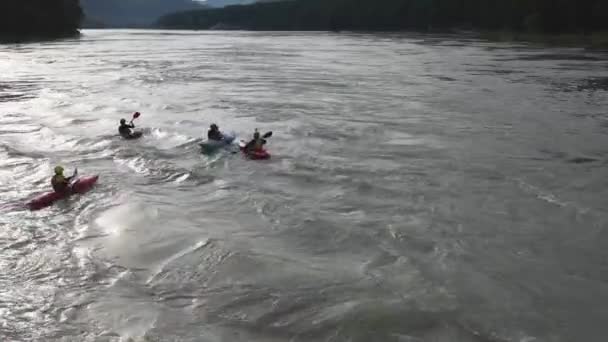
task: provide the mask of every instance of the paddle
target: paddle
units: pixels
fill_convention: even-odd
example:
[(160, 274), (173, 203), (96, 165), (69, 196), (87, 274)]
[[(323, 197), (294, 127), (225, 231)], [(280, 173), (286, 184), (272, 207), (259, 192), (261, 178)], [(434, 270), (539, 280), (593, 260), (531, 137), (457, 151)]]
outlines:
[(131, 121), (129, 122), (132, 124), (134, 120), (140, 117), (141, 115), (141, 113), (139, 112), (135, 112), (133, 115), (133, 117)]
[(75, 169), (72, 176), (69, 179), (69, 183), (68, 187), (71, 192), (72, 190), (72, 189), (77, 180), (78, 173), (78, 169), (76, 167)]

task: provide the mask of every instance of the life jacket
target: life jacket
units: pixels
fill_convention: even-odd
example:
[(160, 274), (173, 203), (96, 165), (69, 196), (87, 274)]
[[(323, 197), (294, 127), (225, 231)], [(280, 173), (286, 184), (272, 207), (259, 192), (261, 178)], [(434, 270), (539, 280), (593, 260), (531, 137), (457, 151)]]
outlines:
[(131, 130), (133, 127), (133, 125), (121, 124), (119, 128), (119, 134), (124, 137), (128, 137), (131, 136), (132, 132)]
[(216, 140), (217, 141), (222, 140), (223, 137), (220, 131), (218, 130), (209, 130), (208, 133), (208, 139), (212, 140)]
[(51, 180), (52, 186), (55, 192), (61, 193), (67, 191), (69, 186), (67, 179), (62, 175), (54, 175)]

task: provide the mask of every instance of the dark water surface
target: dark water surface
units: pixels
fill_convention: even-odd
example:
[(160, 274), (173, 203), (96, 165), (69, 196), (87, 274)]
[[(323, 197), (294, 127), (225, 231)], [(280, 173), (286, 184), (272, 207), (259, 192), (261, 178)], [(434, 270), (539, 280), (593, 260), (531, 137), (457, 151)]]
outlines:
[[(475, 342), (498, 341), (605, 342), (608, 334), (608, 58), (600, 52), (490, 43), (446, 36), (217, 32), (85, 31), (82, 39), (0, 47), (0, 341), (402, 341)], [(245, 138), (257, 127), (276, 132), (268, 147), (274, 158), (266, 162), (249, 162), (237, 154), (200, 155), (197, 143), (211, 121)], [(14, 207), (48, 188), (52, 167), (59, 164), (101, 177), (95, 191), (34, 213)], [(124, 142), (115, 136), (117, 120), (137, 110), (144, 114), (138, 123), (147, 130), (144, 140)]]

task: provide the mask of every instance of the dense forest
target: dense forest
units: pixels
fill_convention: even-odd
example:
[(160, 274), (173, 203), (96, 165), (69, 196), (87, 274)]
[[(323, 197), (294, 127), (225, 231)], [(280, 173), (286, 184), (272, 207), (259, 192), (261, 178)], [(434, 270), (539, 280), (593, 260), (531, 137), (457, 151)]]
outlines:
[(18, 41), (28, 39), (51, 38), (73, 35), (77, 33), (83, 14), (78, 0), (0, 0), (0, 41)]
[(190, 0), (80, 0), (82, 6), (84, 10), (86, 18), (84, 24), (85, 27), (146, 27), (150, 26), (162, 15), (178, 11), (197, 9), (204, 8), (203, 3)]
[(205, 0), (204, 4), (210, 7), (223, 7), (232, 5), (245, 4), (250, 4), (255, 2), (255, 0)]
[(257, 30), (442, 30), (455, 28), (499, 30), (507, 29), (517, 31), (552, 33), (588, 32), (608, 29), (608, 0), (289, 0), (278, 2), (266, 2), (243, 6), (231, 6), (220, 9), (210, 9), (177, 13), (159, 18), (158, 25), (165, 28), (209, 29), (218, 26)]

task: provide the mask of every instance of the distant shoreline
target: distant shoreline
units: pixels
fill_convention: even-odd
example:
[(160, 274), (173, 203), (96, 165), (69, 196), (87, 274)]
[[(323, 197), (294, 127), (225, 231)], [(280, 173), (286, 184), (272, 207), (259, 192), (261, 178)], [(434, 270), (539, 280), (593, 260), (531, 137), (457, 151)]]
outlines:
[(48, 41), (58, 40), (62, 39), (79, 37), (81, 34), (80, 30), (75, 30), (77, 31), (70, 32), (47, 34), (6, 34), (4, 33), (0, 34), (0, 44), (13, 44), (28, 43)]

